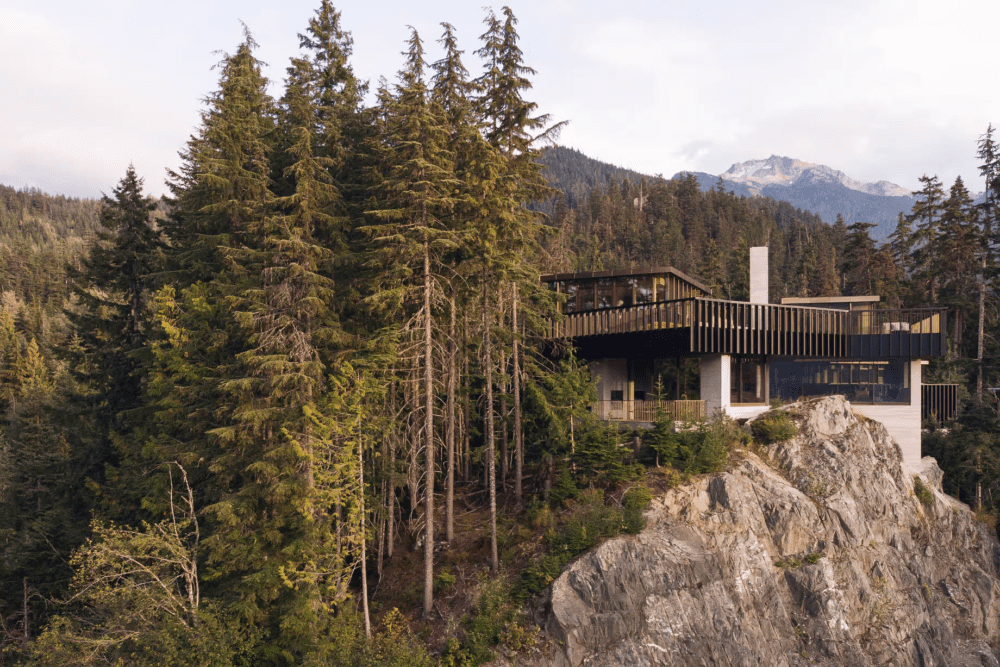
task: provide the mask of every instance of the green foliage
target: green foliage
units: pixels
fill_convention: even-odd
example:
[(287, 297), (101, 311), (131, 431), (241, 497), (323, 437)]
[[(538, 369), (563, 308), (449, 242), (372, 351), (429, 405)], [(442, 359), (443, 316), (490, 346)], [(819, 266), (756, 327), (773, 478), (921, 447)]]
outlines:
[(655, 423), (654, 428), (643, 435), (643, 442), (656, 455), (658, 464), (672, 466), (687, 474), (697, 474), (717, 472), (727, 463), (730, 450), (743, 439), (742, 433), (732, 420), (723, 416), (710, 420), (701, 420), (693, 422), (682, 422), (677, 426), (670, 417), (661, 415)]
[(789, 440), (798, 434), (798, 427), (787, 412), (782, 410), (770, 410), (751, 422), (750, 428), (754, 438), (763, 444), (768, 445)]
[(624, 493), (621, 506), (606, 504), (603, 491), (595, 489), (584, 490), (561, 517), (560, 523), (546, 532), (545, 537), (550, 552), (537, 558), (522, 572), (514, 588), (514, 596), (520, 600), (527, 600), (551, 584), (570, 560), (607, 538), (615, 536), (623, 532), (638, 533), (644, 525), (642, 514), (651, 500), (651, 492), (645, 486), (637, 486)]
[(411, 630), (405, 616), (397, 609), (393, 608), (384, 615), (379, 625), (373, 629), (372, 638), (365, 638), (361, 616), (348, 605), (337, 612), (328, 625), (327, 634), (302, 661), (303, 667), (431, 667), (435, 664), (423, 644)]
[(918, 476), (913, 477), (914, 494), (923, 506), (928, 509), (932, 508), (934, 504), (934, 495), (932, 490), (924, 484), (922, 479)]
[(477, 599), (474, 610), (464, 624), (464, 640), (449, 638), (441, 657), (441, 664), (456, 667), (477, 667), (496, 658), (495, 649), (500, 644), (508, 651), (519, 651), (534, 645), (536, 633), (527, 627), (522, 611), (512, 596), (510, 584), (503, 578), (490, 579), (485, 577), (480, 579), (476, 590)]
[(456, 582), (457, 580), (456, 576), (446, 569), (444, 569), (437, 574), (434, 579), (434, 591), (437, 593), (449, 592)]
[(652, 499), (652, 491), (644, 485), (630, 487), (622, 496), (624, 532), (637, 535), (645, 526), (645, 521), (643, 514), (648, 507)]
[(642, 464), (630, 463), (633, 453), (629, 437), (619, 432), (615, 424), (602, 424), (581, 432), (575, 451), (570, 458), (576, 469), (575, 478), (579, 484), (592, 484), (597, 483), (617, 486), (638, 478), (644, 471)]

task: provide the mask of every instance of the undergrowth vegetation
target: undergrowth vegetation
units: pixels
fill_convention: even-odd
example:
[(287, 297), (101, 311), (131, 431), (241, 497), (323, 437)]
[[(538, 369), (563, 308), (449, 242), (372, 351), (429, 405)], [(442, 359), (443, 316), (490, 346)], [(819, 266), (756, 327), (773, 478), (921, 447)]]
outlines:
[(787, 441), (794, 437), (798, 434), (798, 428), (787, 411), (770, 410), (751, 423), (750, 427), (754, 439), (766, 445)]

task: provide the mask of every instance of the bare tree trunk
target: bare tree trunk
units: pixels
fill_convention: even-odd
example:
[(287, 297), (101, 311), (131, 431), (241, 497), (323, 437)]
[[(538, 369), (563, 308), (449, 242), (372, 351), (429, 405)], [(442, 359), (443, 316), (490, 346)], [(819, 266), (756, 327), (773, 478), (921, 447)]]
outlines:
[(485, 413), (487, 448), (484, 464), (488, 478), (490, 517), (490, 540), (491, 570), (495, 575), (499, 570), (499, 564), (497, 540), (496, 479), (495, 444), (493, 392), (493, 377), (491, 341), (491, 332), (489, 324), (489, 289), (486, 270), (483, 269), (483, 310), (482, 314), (483, 322), (484, 359), (486, 392)]
[[(508, 476), (508, 423), (507, 419), (509, 412), (507, 401), (506, 386), (501, 386), (501, 391), (499, 399), (500, 403), (500, 409), (499, 413), (501, 430), (499, 459), (500, 457), (500, 488), (505, 490)], [(506, 361), (501, 358), (501, 362)]]
[(463, 480), (468, 483), (471, 478), (471, 409), (468, 385), (469, 370), (468, 347), (468, 315), (463, 312), (463, 339), (462, 343), (463, 355), (463, 385), (465, 389), (463, 393)]
[(358, 446), (359, 480), (360, 491), (359, 495), (361, 539), (361, 553), (360, 558), (361, 564), (362, 601), (364, 621), (364, 625), (366, 637), (371, 638), (371, 625), (368, 600), (367, 571), (367, 560), (366, 545), (367, 541), (366, 530), (365, 501), (363, 446), (361, 434), (360, 413), (358, 423)]
[(27, 651), (30, 644), (29, 606), (29, 599), (27, 577), (23, 576), (23, 598), (22, 602), (23, 608), (22, 612), (23, 616), (22, 650)]
[(522, 506), (523, 466), (523, 438), (521, 406), (521, 376), (518, 319), (518, 284), (514, 281), (513, 286), (512, 313), (513, 345), (513, 379), (514, 422), (515, 458), (515, 484), (514, 488), (515, 498), (518, 507)]
[(387, 526), (387, 519), (385, 512), (390, 508), (387, 489), (387, 481), (383, 479), (381, 485), (381, 496), (383, 503), (383, 512), (378, 521), (376, 534), (378, 538), (377, 545), (377, 578), (381, 582), (383, 571), (385, 547), (387, 534), (386, 530)]
[(428, 618), (433, 608), (433, 558), (435, 533), (434, 528), (434, 509), (435, 455), (433, 403), (433, 352), (431, 306), (431, 286), (429, 241), (425, 239), (423, 268), (424, 278), (424, 365), (425, 433), (424, 441), (425, 449), (425, 523), (423, 616)]
[(396, 506), (395, 497), (395, 474), (396, 448), (390, 439), (389, 446), (389, 461), (387, 505), (387, 524), (386, 528), (387, 538), (386, 552), (387, 558), (391, 559), (394, 553), (395, 525), (395, 510)]
[(984, 339), (985, 301), (985, 295), (986, 291), (985, 284), (986, 263), (985, 254), (982, 259), (981, 270), (978, 282), (978, 314), (977, 337), (977, 365), (976, 388), (976, 400), (978, 404), (982, 404), (983, 394), (983, 373)]
[(448, 361), (447, 410), (447, 423), (446, 436), (447, 458), (446, 499), (446, 541), (450, 544), (454, 538), (454, 495), (455, 473), (455, 435), (456, 425), (455, 402), (456, 368), (455, 357), (456, 313), (454, 296), (450, 301), (450, 316), (448, 350)]
[(414, 350), (410, 381), (406, 384), (409, 388), (408, 397), (406, 404), (409, 415), (407, 419), (407, 425), (409, 452), (408, 451), (409, 461), (407, 469), (407, 483), (410, 500), (410, 509), (409, 518), (412, 519), (419, 505), (419, 480), (420, 476), (419, 455), (421, 437), (424, 431), (413, 423), (414, 418), (418, 419), (420, 400), (419, 371), (420, 353)]

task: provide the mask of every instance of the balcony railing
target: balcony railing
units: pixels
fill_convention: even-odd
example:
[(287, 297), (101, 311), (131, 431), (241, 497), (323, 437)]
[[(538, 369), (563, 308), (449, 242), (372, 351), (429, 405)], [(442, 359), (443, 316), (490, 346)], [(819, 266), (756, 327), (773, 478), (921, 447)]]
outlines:
[(958, 407), (958, 384), (923, 384), (921, 388), (922, 419), (935, 421), (941, 423), (957, 419)]
[(672, 350), (673, 353), (713, 353), (755, 355), (759, 354), (841, 358), (878, 357), (921, 357), (940, 356), (945, 351), (946, 309), (896, 309), (849, 311), (789, 305), (762, 304), (702, 298), (680, 300), (571, 313), (552, 323), (551, 334), (554, 339), (664, 331), (672, 331), (689, 341), (685, 350)]
[(661, 400), (645, 400), (623, 401), (597, 401), (591, 409), (602, 421), (619, 421), (654, 422), (662, 412), (666, 417), (675, 421), (688, 421), (705, 418), (705, 402), (701, 400), (677, 400), (673, 401)]

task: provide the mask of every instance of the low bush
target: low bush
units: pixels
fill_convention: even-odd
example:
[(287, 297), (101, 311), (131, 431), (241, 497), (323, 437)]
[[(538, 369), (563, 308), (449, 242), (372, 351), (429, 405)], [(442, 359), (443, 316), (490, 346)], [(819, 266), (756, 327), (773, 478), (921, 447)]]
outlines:
[(623, 512), (623, 531), (630, 534), (638, 534), (645, 526), (645, 519), (643, 514), (648, 507), (652, 499), (652, 492), (645, 486), (637, 486), (631, 488), (623, 494), (622, 500)]
[(789, 440), (798, 434), (798, 428), (787, 412), (778, 410), (771, 410), (752, 422), (750, 427), (754, 438), (761, 443), (768, 445)]
[(549, 547), (549, 553), (536, 559), (522, 571), (513, 591), (514, 598), (523, 601), (529, 599), (551, 584), (573, 558), (596, 545), (600, 540), (617, 535), (624, 531), (637, 532), (643, 528), (642, 512), (651, 500), (651, 492), (642, 485), (624, 493), (622, 507), (606, 505), (603, 491), (592, 489), (582, 491), (563, 516), (559, 526), (552, 527), (544, 534)]
[(518, 651), (534, 645), (536, 632), (526, 627), (522, 612), (512, 596), (511, 588), (506, 579), (484, 577), (478, 582), (476, 607), (465, 622), (464, 642), (454, 638), (448, 640), (442, 653), (440, 664), (449, 667), (476, 667), (497, 658), (493, 649), (501, 643), (507, 650)]
[(730, 450), (742, 440), (742, 435), (735, 422), (724, 416), (713, 419), (676, 424), (669, 417), (661, 415), (650, 431), (644, 435), (644, 443), (655, 455), (657, 464), (671, 466), (687, 474), (696, 474), (718, 472), (727, 463)]
[(913, 480), (914, 488), (914, 494), (924, 507), (930, 509), (934, 503), (934, 495), (931, 489), (925, 485), (919, 476), (914, 476)]

